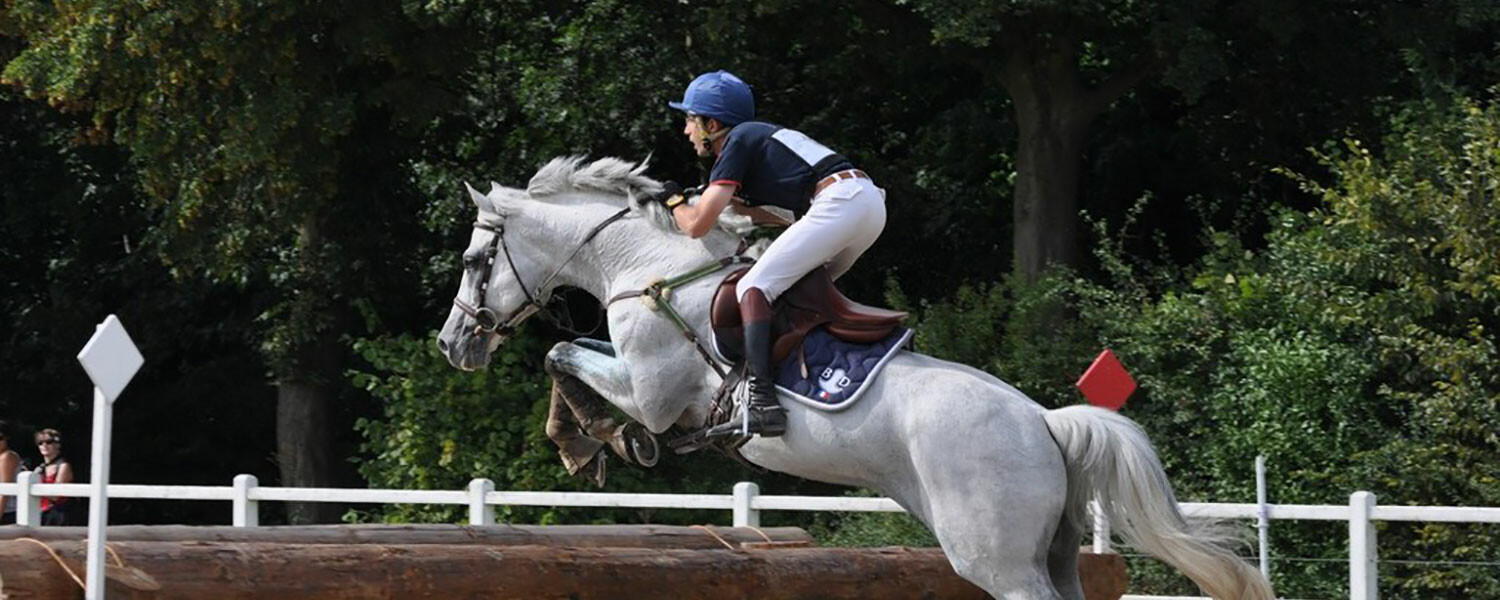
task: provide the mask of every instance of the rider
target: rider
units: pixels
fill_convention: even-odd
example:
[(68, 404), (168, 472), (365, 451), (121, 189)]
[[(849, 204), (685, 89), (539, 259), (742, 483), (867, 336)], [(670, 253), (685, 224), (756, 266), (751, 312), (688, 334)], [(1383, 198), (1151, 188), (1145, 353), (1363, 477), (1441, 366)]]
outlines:
[[(737, 289), (743, 326), (749, 390), (748, 431), (768, 437), (780, 436), (786, 429), (786, 414), (777, 399), (771, 362), (771, 302), (809, 272), (825, 264), (834, 279), (845, 273), (879, 236), (885, 226), (885, 192), (847, 159), (797, 131), (754, 120), (754, 98), (749, 86), (733, 74), (721, 70), (700, 75), (687, 87), (682, 100), (668, 105), (687, 114), (684, 132), (700, 157), (716, 156), (706, 189), (695, 204), (663, 198), (680, 230), (697, 239), (712, 229), (726, 205), (758, 223), (788, 224), (785, 220), (758, 206), (769, 205), (791, 210), (796, 220), (775, 240), (739, 282)], [(716, 431), (739, 431), (743, 423), (738, 421), (718, 427)]]

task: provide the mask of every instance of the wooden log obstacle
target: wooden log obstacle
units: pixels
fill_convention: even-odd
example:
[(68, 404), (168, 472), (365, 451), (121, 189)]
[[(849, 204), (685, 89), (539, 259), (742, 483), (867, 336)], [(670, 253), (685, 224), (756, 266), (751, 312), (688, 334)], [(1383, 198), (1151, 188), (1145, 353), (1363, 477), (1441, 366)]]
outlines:
[[(584, 547), (624, 547), (702, 549), (723, 549), (727, 544), (737, 547), (744, 544), (769, 543), (785, 545), (814, 545), (813, 537), (797, 527), (748, 528), (641, 525), (565, 525), (547, 526), (525, 525), (371, 525), (265, 526), (261, 527), (157, 525), (153, 526), (129, 525), (108, 527), (108, 542), (202, 542), (306, 544), (462, 545)], [(85, 541), (87, 527), (0, 527), (0, 541), (28, 537), (46, 541)]]
[[(955, 575), (939, 548), (819, 548), (804, 531), (794, 528), (700, 528), (655, 526), (376, 526), (258, 527), (116, 526), (109, 531), (108, 596), (113, 599), (393, 599), (400, 598), (595, 599), (709, 600), (762, 599), (985, 599), (987, 594)], [(0, 598), (82, 599), (82, 590), (69, 573), (82, 575), (85, 547), (83, 528), (0, 528)], [(1124, 562), (1118, 555), (1082, 554), (1080, 564), (1089, 600), (1117, 600), (1124, 591)]]

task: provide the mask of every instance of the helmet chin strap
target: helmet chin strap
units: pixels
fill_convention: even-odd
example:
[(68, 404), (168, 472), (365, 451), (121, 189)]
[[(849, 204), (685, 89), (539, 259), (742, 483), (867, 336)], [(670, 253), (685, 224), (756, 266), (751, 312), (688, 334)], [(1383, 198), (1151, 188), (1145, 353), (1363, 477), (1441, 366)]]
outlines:
[(718, 130), (711, 133), (707, 133), (707, 125), (708, 119), (701, 116), (697, 116), (698, 126), (699, 140), (709, 147), (712, 151), (712, 144), (726, 135), (730, 129), (729, 127), (722, 127)]

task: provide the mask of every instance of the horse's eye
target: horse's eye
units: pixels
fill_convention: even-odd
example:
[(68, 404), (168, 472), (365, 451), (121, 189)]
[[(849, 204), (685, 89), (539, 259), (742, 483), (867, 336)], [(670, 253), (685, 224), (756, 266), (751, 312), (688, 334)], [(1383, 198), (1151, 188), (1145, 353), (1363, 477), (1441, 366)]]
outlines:
[(479, 267), (482, 261), (481, 257), (473, 255), (467, 255), (467, 254), (462, 257), (462, 264), (465, 269), (473, 269)]

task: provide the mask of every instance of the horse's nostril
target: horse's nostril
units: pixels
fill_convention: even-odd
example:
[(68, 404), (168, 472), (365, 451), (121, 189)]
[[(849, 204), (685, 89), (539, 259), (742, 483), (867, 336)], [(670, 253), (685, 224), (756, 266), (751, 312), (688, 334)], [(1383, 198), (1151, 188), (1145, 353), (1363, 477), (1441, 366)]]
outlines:
[(447, 342), (441, 338), (437, 340), (437, 344), (439, 348), (441, 353), (447, 354), (449, 350), (449, 346)]

